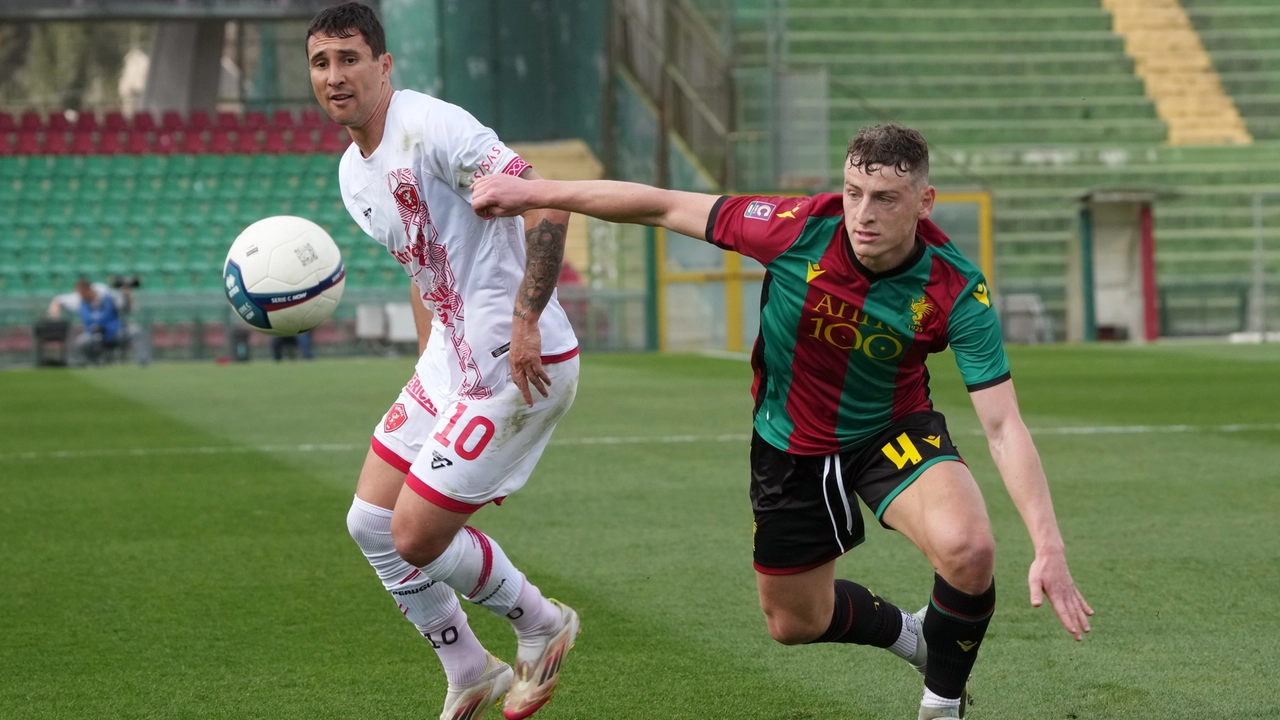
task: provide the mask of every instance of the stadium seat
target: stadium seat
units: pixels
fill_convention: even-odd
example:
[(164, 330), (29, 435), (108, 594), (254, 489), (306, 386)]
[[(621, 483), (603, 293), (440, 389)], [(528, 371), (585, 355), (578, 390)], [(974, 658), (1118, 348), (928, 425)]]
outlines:
[(162, 115), (160, 130), (175, 131), (181, 130), (184, 126), (184, 122), (180, 113), (176, 111), (164, 111)]
[(15, 153), (25, 155), (39, 155), (42, 151), (39, 134), (36, 131), (23, 129), (16, 134)]
[(64, 113), (50, 113), (46, 127), (47, 130), (64, 133), (71, 130), (71, 124)]
[[(150, 153), (152, 149), (151, 143), (148, 132), (141, 129), (136, 128), (128, 132), (125, 147), (126, 152), (132, 154), (143, 154)], [(138, 117), (145, 115), (134, 116), (136, 121)]]
[(223, 155), (232, 153), (234, 150), (234, 144), (229, 130), (223, 127), (219, 127), (211, 132), (210, 138), (208, 146), (210, 152)]
[(57, 131), (51, 130), (45, 132), (44, 153), (50, 155), (63, 155), (70, 152), (70, 148), (67, 142), (67, 137), (65, 132), (60, 130)]
[(194, 129), (200, 131), (209, 129), (213, 124), (208, 111), (200, 109), (190, 111), (188, 120), (183, 129), (187, 131)]
[(262, 151), (256, 131), (248, 127), (244, 127), (237, 134), (234, 147), (234, 152), (244, 154), (254, 154)]
[(238, 115), (232, 112), (224, 112), (217, 113), (215, 128), (226, 131), (233, 131), (239, 129), (239, 119)]
[(78, 130), (73, 133), (71, 145), (71, 152), (81, 155), (91, 155), (97, 152), (97, 144), (95, 140), (93, 131), (89, 130)]
[(37, 132), (43, 129), (42, 122), (39, 114), (32, 111), (28, 111), (23, 113), (21, 117), (20, 130), (30, 132)]
[(0, 157), (8, 157), (14, 155), (16, 151), (9, 133), (0, 132)]
[(124, 153), (125, 147), (121, 140), (121, 135), (120, 131), (107, 129), (103, 131), (100, 136), (97, 148), (98, 152), (105, 155), (116, 155)]
[(0, 112), (0, 133), (10, 133), (16, 131), (18, 127), (14, 120), (13, 116), (9, 113), (5, 112)]
[(181, 152), (194, 155), (198, 154), (202, 154), (208, 151), (204, 140), (203, 133), (194, 127), (190, 127), (183, 132), (183, 137), (181, 147)]
[(176, 131), (166, 129), (162, 129), (156, 132), (153, 147), (153, 152), (164, 154), (171, 154), (179, 151), (179, 145)]
[(128, 124), (122, 113), (117, 111), (107, 112), (104, 121), (103, 127), (106, 130), (118, 133), (128, 129)]
[(285, 109), (278, 109), (272, 114), (271, 121), (272, 126), (279, 128), (291, 128), (295, 125), (292, 113)]
[(338, 153), (345, 152), (346, 148), (350, 145), (350, 137), (345, 130), (333, 125), (323, 127), (320, 133), (320, 139), (317, 145), (317, 150), (322, 153)]
[(95, 131), (99, 127), (96, 116), (92, 111), (81, 111), (78, 116), (73, 129), (77, 131), (88, 132)]
[(150, 113), (146, 111), (138, 111), (133, 116), (131, 125), (133, 130), (137, 131), (148, 132), (156, 131), (157, 127), (154, 119)]
[(291, 135), (288, 146), (288, 152), (298, 154), (310, 153), (315, 151), (315, 135), (314, 130), (308, 127), (300, 126), (294, 129)]
[(280, 154), (288, 151), (288, 143), (285, 137), (284, 129), (280, 127), (272, 127), (266, 131), (262, 146), (262, 150), (267, 153)]
[(265, 113), (260, 110), (251, 110), (245, 113), (242, 124), (242, 127), (254, 130), (259, 130), (263, 129), (268, 125)]
[(301, 116), (301, 127), (318, 128), (323, 126), (326, 122), (321, 116), (320, 112), (313, 108), (307, 108), (302, 111)]

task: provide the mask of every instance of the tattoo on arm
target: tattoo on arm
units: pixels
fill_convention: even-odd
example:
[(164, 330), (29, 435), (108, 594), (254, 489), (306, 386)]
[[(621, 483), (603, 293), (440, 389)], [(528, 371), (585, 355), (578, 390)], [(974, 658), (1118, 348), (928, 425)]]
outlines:
[(567, 227), (563, 224), (555, 224), (544, 218), (538, 225), (526, 232), (527, 256), (525, 275), (517, 295), (516, 304), (513, 312), (516, 317), (525, 318), (528, 312), (539, 313), (546, 307), (556, 286), (563, 260), (564, 246)]

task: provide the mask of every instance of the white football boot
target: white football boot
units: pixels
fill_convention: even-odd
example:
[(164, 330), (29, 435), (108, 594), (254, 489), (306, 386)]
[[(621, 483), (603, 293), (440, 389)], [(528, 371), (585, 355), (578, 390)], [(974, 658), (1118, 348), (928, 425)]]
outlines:
[(490, 708), (498, 704), (513, 684), (514, 673), (509, 665), (488, 653), (485, 673), (475, 682), (462, 687), (449, 686), (440, 720), (480, 720)]
[(559, 628), (536, 643), (527, 646), (522, 641), (517, 649), (516, 678), (503, 706), (503, 715), (508, 720), (522, 720), (531, 716), (550, 701), (559, 678), (559, 673), (566, 655), (573, 646), (580, 629), (580, 623), (577, 613), (571, 608), (556, 600), (547, 598), (561, 610), (561, 623)]

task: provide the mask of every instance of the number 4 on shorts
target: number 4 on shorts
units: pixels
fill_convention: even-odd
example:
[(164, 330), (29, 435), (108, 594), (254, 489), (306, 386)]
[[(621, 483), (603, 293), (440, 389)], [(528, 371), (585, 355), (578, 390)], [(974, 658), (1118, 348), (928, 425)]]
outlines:
[(893, 462), (899, 470), (903, 469), (908, 462), (914, 465), (922, 462), (922, 456), (905, 432), (896, 439), (901, 448), (901, 453), (893, 445), (892, 441), (883, 446), (882, 451), (889, 460)]

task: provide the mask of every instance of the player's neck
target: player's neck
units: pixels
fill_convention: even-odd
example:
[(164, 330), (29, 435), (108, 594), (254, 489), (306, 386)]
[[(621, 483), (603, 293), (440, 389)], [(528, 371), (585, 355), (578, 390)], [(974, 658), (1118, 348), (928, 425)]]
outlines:
[(385, 131), (386, 119), (393, 91), (389, 84), (384, 84), (376, 108), (367, 121), (361, 125), (347, 128), (349, 135), (360, 151), (363, 157), (368, 158), (377, 148), (381, 142)]
[(859, 263), (872, 272), (877, 274), (881, 274), (895, 270), (910, 258), (916, 246), (916, 238), (914, 234), (909, 239), (898, 246), (877, 256), (864, 256), (853, 250), (855, 256)]

